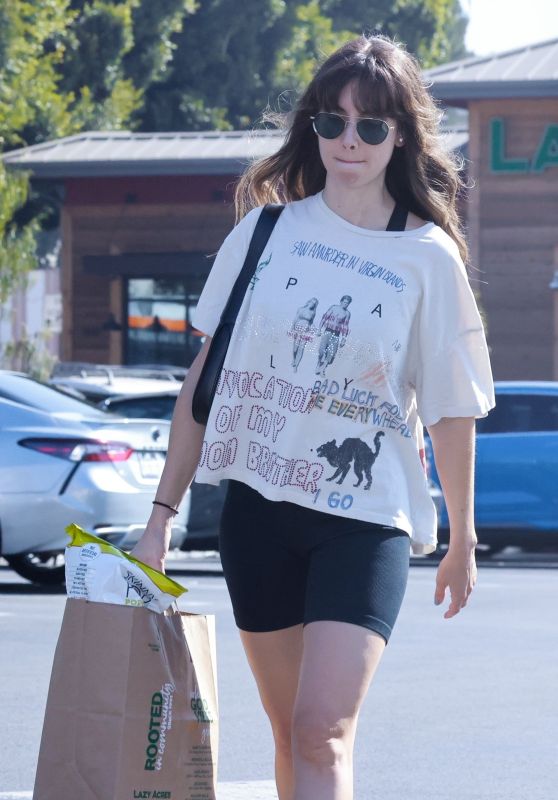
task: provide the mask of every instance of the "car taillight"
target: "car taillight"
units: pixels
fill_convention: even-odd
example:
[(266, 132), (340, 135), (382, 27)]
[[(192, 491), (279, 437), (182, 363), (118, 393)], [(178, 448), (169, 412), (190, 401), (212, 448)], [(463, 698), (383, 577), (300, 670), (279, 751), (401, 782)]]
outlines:
[(24, 447), (35, 450), (44, 454), (76, 462), (120, 462), (125, 461), (133, 454), (133, 449), (128, 444), (119, 442), (106, 442), (94, 440), (57, 439), (39, 438), (31, 438), (20, 440), (19, 444)]

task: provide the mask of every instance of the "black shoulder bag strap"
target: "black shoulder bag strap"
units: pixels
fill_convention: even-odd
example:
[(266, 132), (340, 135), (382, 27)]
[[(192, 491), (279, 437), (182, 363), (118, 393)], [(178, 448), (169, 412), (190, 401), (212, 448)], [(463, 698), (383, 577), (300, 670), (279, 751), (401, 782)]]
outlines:
[(396, 202), (395, 206), (385, 231), (405, 231), (407, 221), (408, 213), (407, 209), (403, 206)]
[(206, 424), (232, 334), (235, 322), (250, 282), (256, 270), (260, 258), (284, 206), (280, 204), (268, 204), (262, 209), (254, 230), (243, 266), (237, 278), (221, 316), (220, 322), (214, 334), (192, 398), (192, 411), (195, 421), (201, 424)]
[(266, 204), (262, 210), (255, 227), (243, 266), (236, 280), (227, 303), (221, 315), (220, 325), (225, 324), (234, 324), (251, 280), (256, 270), (260, 258), (284, 206), (280, 204)]

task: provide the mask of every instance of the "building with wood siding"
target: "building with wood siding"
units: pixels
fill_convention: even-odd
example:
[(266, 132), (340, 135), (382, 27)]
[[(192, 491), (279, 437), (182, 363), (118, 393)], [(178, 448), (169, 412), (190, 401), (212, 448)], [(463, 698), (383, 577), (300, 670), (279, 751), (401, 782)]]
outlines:
[(550, 41), (492, 56), (468, 59), (429, 70), (426, 75), (432, 82), (431, 92), (445, 105), (467, 108), (469, 121), (468, 166), (470, 180), (474, 186), (469, 195), (465, 217), (472, 262), (471, 281), (485, 311), (494, 372), (497, 379), (558, 379), (558, 38)]
[[(250, 160), (275, 152), (282, 138), (277, 131), (134, 134), (125, 132), (86, 133), (8, 153), (3, 158), (8, 167), (30, 169), (35, 181), (56, 181), (63, 187), (60, 287), (63, 299), (63, 323), (59, 342), (55, 342), (61, 359), (107, 363), (172, 363), (189, 366), (199, 348), (201, 339), (188, 323), (219, 245), (234, 222), (232, 197), (235, 181)], [(558, 379), (558, 289), (558, 234), (558, 39), (490, 57), (468, 59), (427, 71), (432, 93), (446, 106), (468, 109), (469, 131), (448, 134), (448, 145), (465, 153), (470, 180), (474, 185), (462, 207), (472, 257), (471, 282), (484, 309), (496, 379)]]

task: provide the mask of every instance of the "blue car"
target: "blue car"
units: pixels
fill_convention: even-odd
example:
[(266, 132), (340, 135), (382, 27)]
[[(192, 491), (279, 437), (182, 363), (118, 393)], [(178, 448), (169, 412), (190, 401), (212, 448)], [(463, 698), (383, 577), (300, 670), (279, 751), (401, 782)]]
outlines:
[[(477, 420), (476, 433), (475, 523), (479, 542), (489, 552), (497, 552), (509, 545), (519, 546), (526, 550), (558, 549), (558, 382), (510, 381), (495, 383), (496, 406), (485, 418)], [(446, 508), (443, 503), (439, 514), (439, 541), (444, 543), (448, 542), (449, 524)], [(431, 480), (440, 485), (433, 457), (431, 443), (427, 437), (427, 454)]]

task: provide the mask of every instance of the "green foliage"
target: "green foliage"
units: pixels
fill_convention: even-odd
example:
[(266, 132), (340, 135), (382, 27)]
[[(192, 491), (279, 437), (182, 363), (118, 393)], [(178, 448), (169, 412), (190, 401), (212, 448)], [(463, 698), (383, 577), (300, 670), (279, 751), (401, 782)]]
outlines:
[(458, 0), (295, 0), (245, 0), (240, 7), (237, 0), (203, 0), (192, 17), (187, 19), (182, 30), (173, 37), (174, 55), (163, 77), (151, 84), (145, 95), (145, 106), (137, 116), (139, 127), (143, 130), (241, 129), (254, 126), (264, 108), (283, 102), (290, 90), (294, 96), (307, 84), (319, 63), (347, 39), (378, 29), (405, 43), (409, 50), (418, 55), (424, 68), (465, 55), (463, 40), (466, 23)]
[[(57, 68), (63, 54), (56, 41), (57, 33), (65, 31), (70, 19), (67, 0), (52, 0), (39, 4), (1, 0), (0, 8), (0, 135), (3, 149), (66, 134), (71, 130), (71, 116), (66, 98), (60, 96), (57, 90)], [(16, 216), (25, 205), (29, 194), (28, 177), (21, 173), (8, 173), (0, 162), (0, 307), (6, 302), (14, 290), (25, 285), (26, 275), (35, 264), (35, 236), (39, 228), (39, 221), (34, 218), (22, 225), (16, 223)]]
[(34, 221), (20, 230), (12, 221), (15, 213), (26, 202), (28, 191), (28, 182), (25, 176), (21, 174), (15, 175), (7, 174), (4, 167), (0, 165), (0, 307), (4, 304), (15, 289), (25, 285), (25, 277), (29, 270), (33, 268), (35, 261), (35, 234), (39, 225)]
[(246, 128), (250, 123), (268, 88), (269, 48), (274, 53), (277, 38), (268, 36), (287, 9), (286, 0), (243, 0), (242, 5), (236, 0), (203, 0), (194, 14), (186, 20), (182, 30), (173, 37), (175, 48), (171, 67), (164, 79), (151, 85), (146, 94), (146, 103), (140, 122), (142, 130), (169, 130)]
[[(135, 114), (142, 108), (144, 90), (150, 82), (164, 73), (173, 53), (172, 35), (180, 30), (185, 16), (194, 12), (196, 0), (37, 0), (0, 0), (0, 149), (4, 151), (72, 134), (86, 129), (117, 129), (129, 127)], [(0, 306), (24, 283), (26, 274), (36, 263), (35, 237), (41, 225), (53, 225), (53, 202), (50, 187), (29, 189), (28, 177), (20, 173), (8, 173), (0, 162)]]
[(47, 381), (57, 360), (47, 349), (47, 343), (52, 337), (51, 331), (45, 330), (30, 336), (25, 326), (22, 334), (17, 342), (8, 342), (0, 356), (0, 362), (3, 368), (24, 372), (41, 381)]
[(321, 4), (322, 12), (332, 20), (334, 30), (350, 30), (357, 34), (378, 30), (404, 43), (409, 51), (417, 55), (425, 68), (460, 58), (466, 54), (463, 42), (467, 20), (463, 13), (459, 0), (372, 0), (322, 0)]
[(347, 30), (334, 31), (332, 19), (322, 15), (319, 0), (312, 0), (304, 4), (297, 5), (293, 10), (294, 19), (290, 39), (286, 45), (278, 50), (275, 69), (273, 77), (275, 86), (291, 87), (299, 90), (309, 82), (319, 62), (349, 39), (355, 36), (355, 32)]
[(153, 81), (163, 78), (173, 57), (176, 46), (172, 40), (172, 36), (181, 32), (186, 16), (195, 12), (201, 3), (194, 0), (157, 0), (157, 2), (138, 2), (132, 10), (132, 27), (134, 46), (124, 55), (123, 62), (124, 73), (134, 82), (135, 87), (146, 89)]
[(71, 129), (71, 116), (68, 110), (68, 99), (59, 94), (57, 70), (65, 51), (58, 37), (67, 31), (72, 18), (68, 8), (68, 0), (50, 0), (46, 2), (23, 2), (19, 0), (0, 0), (1, 38), (0, 51), (2, 58), (0, 65), (0, 135), (4, 148), (30, 144), (55, 136), (66, 135)]

